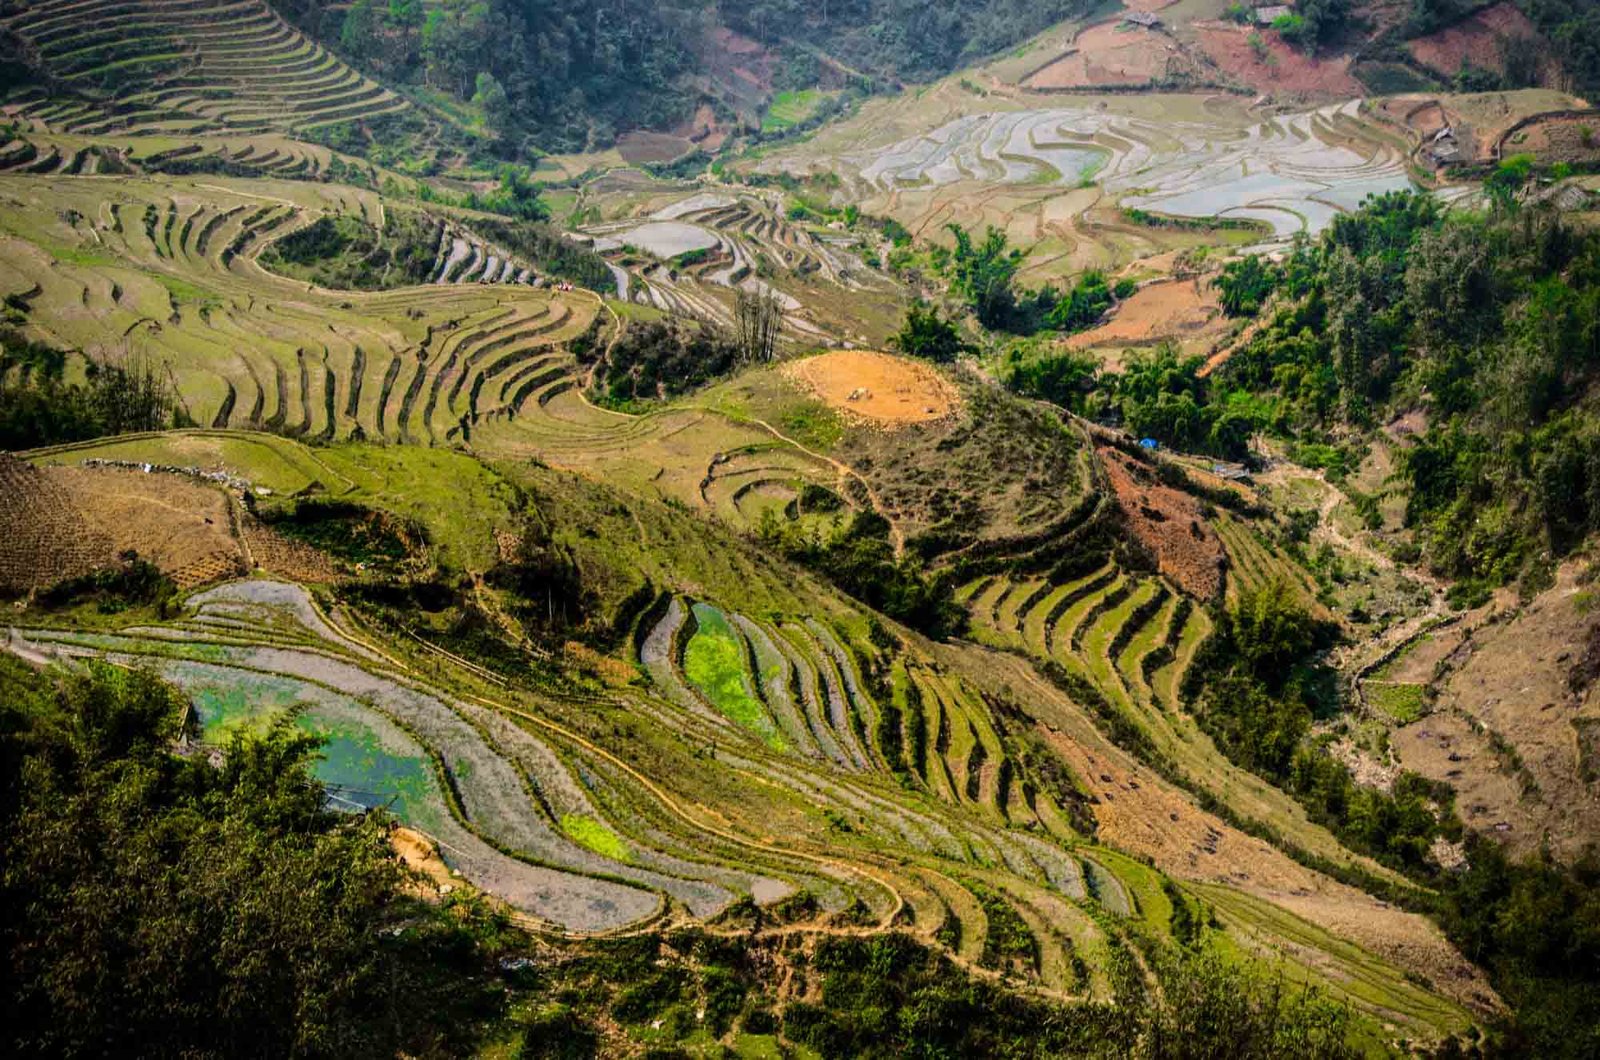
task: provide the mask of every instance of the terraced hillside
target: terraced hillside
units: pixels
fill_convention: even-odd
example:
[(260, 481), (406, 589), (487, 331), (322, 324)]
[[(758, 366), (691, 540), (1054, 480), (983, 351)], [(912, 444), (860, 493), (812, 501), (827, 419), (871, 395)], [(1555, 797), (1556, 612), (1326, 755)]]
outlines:
[(120, 132), (163, 134), (219, 129), (307, 131), (338, 123), (374, 118), (406, 109), (406, 101), (359, 73), (285, 23), (264, 0), (73, 0), (21, 4), (4, 21), (4, 27), (23, 41), (30, 56), (60, 89), (23, 98), (18, 114), (48, 128), (78, 134)]
[[(624, 654), (638, 665), (639, 681), (601, 687), (512, 679), (407, 637), (393, 638), (352, 608), (330, 605), (288, 583), (259, 577), (195, 593), (173, 620), (96, 630), (18, 623), (8, 647), (31, 657), (97, 656), (152, 665), (191, 694), (209, 740), (283, 716), (331, 741), (320, 772), (338, 801), (385, 805), (436, 842), (448, 865), (544, 930), (585, 934), (712, 917), (745, 896), (766, 910), (779, 931), (842, 932), (895, 924), (945, 947), (973, 969), (1018, 976), (1057, 996), (1113, 999), (1151, 988), (1140, 940), (1170, 933), (1176, 893), (1215, 909), (1240, 957), (1288, 960), (1292, 977), (1320, 983), (1374, 1020), (1363, 1033), (1384, 1041), (1382, 1022), (1424, 1038), (1464, 1026), (1481, 995), (1470, 973), (1421, 921), (1334, 885), (1205, 815), (1098, 735), (1096, 713), (991, 652), (931, 645), (900, 629), (874, 633), (865, 615), (820, 585), (704, 529), (693, 515), (630, 501), (655, 562), (699, 577), (699, 594), (663, 593), (637, 613)], [(1143, 814), (1151, 797), (1173, 813), (1163, 829), (1174, 847), (1209, 843), (1230, 868), (1221, 871), (1201, 849), (1143, 851), (1146, 863), (1117, 852), (1128, 832), (1115, 813)], [(1177, 648), (1176, 672), (1203, 630), (1197, 615), (1150, 583), (1129, 596)], [(1143, 633), (1117, 655), (1163, 689), (1173, 678)], [(318, 459), (289, 441), (278, 456), (233, 452), (285, 487), (282, 466)], [(342, 446), (321, 458), (360, 481), (382, 449)], [(1330, 916), (1369, 915), (1375, 928), (1355, 944), (1329, 935)], [(83, 446), (72, 456), (157, 450), (165, 436)], [(578, 497), (557, 472), (539, 472), (534, 484), (544, 498)], [(633, 520), (610, 516), (589, 526), (604, 541)], [(1111, 657), (1109, 622), (1082, 642)], [(1049, 748), (1070, 748), (1071, 773), (1045, 764)], [(1408, 981), (1408, 971), (1439, 977), (1432, 991)]]
[(980, 641), (1040, 661), (1075, 687), (1096, 689), (1099, 708), (1113, 731), (1125, 731), (1124, 740), (1164, 764), (1169, 773), (1203, 789), (1244, 816), (1270, 825), (1300, 848), (1334, 860), (1375, 868), (1350, 856), (1328, 832), (1308, 822), (1303, 809), (1281, 790), (1232, 764), (1200, 729), (1186, 707), (1182, 681), (1213, 624), (1205, 609), (1161, 579), (1129, 573), (1110, 563), (1083, 576), (1054, 584), (1045, 577), (1020, 582), (1003, 576), (980, 579), (963, 587), (959, 594), (968, 606)]
[(15, 178), (14, 192), (37, 209), (8, 211), (2, 280), (7, 292), (27, 297), (30, 327), (54, 344), (114, 357), (130, 352), (152, 356), (169, 365), (191, 420), (214, 427), (251, 425), (326, 439), (349, 436), (443, 443), (465, 435), (481, 406), (514, 400), (514, 381), (560, 361), (560, 342), (585, 331), (600, 307), (593, 295), (517, 288), (502, 294), (471, 280), (496, 280), (529, 279), (528, 267), (482, 243), (468, 244), (447, 225), (439, 239), (437, 283), (419, 291), (362, 293), (315, 289), (266, 272), (255, 259), (266, 243), (328, 214), (348, 214), (381, 223), (385, 209), (377, 196), (348, 187), (267, 182), (177, 183), (156, 187)]
[[(1337, 213), (1354, 209), (1368, 194), (1409, 187), (1404, 145), (1364, 114), (1358, 100), (1261, 120), (1223, 97), (1164, 97), (1158, 107), (1146, 96), (1111, 97), (1099, 104), (1001, 100), (1002, 109), (981, 110), (976, 100), (932, 96), (843, 125), (807, 145), (773, 155), (759, 164), (759, 172), (831, 172), (843, 181), (839, 199), (859, 203), (864, 211), (897, 217), (915, 233), (932, 234), (948, 220), (972, 227), (986, 221), (1009, 229), (1021, 245), (1065, 243), (1069, 252), (1085, 239), (1102, 243), (1096, 258), (1086, 248), (1071, 259), (1080, 264), (1127, 261), (1128, 251), (1090, 229), (1090, 219), (1111, 220), (1095, 212), (1121, 206), (1174, 217), (1256, 223), (1275, 238), (1320, 231)], [(1157, 233), (1134, 230), (1132, 246), (1156, 247)]]
[(619, 299), (683, 315), (731, 324), (736, 290), (772, 293), (779, 299), (790, 339), (798, 345), (880, 344), (896, 324), (902, 286), (863, 257), (873, 253), (862, 234), (790, 214), (781, 192), (656, 179), (639, 172), (620, 169), (585, 182), (574, 215), (585, 219), (576, 233), (609, 258)]

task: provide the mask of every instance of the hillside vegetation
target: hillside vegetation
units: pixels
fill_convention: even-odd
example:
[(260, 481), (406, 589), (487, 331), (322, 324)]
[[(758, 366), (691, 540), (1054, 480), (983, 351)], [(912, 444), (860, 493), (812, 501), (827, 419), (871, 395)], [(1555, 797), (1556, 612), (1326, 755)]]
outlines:
[[(1236, 4), (1168, 4), (1148, 20), (1070, 0), (668, 3), (69, 0), (0, 9), (0, 799), (4, 1049), (17, 1055), (747, 1057), (1583, 1057), (1597, 1052), (1600, 581), (1600, 185), (1586, 107), (1560, 90), (1584, 74), (1583, 13), (1549, 5), (1371, 7), (1307, 0), (1268, 27)], [(1531, 65), (1504, 43), (1561, 34)], [(1418, 91), (1356, 99), (1386, 77)]]

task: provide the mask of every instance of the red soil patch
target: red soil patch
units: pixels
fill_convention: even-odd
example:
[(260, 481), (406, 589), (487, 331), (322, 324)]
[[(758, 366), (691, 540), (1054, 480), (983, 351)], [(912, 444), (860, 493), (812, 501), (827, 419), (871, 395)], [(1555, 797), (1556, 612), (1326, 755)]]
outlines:
[(777, 64), (777, 58), (759, 42), (723, 27), (718, 27), (710, 32), (705, 39), (703, 61), (713, 82), (730, 94), (740, 110), (757, 108), (773, 92), (773, 77)]
[(1151, 472), (1114, 448), (1103, 446), (1096, 449), (1133, 536), (1156, 556), (1160, 572), (1186, 592), (1203, 600), (1214, 599), (1221, 591), (1226, 560), (1223, 544), (1201, 515), (1199, 502), (1188, 494), (1156, 482)]
[(1151, 283), (1142, 287), (1118, 307), (1112, 319), (1096, 328), (1070, 336), (1066, 341), (1068, 348), (1079, 349), (1118, 344), (1141, 345), (1173, 338), (1193, 338), (1216, 325), (1223, 325), (1215, 292), (1209, 284), (1196, 279), (1182, 281)]
[(891, 428), (945, 418), (961, 404), (957, 389), (930, 366), (906, 359), (872, 351), (840, 350), (789, 363), (782, 371), (791, 379), (840, 412), (872, 424)]
[(1269, 29), (1259, 31), (1267, 49), (1266, 58), (1258, 58), (1250, 44), (1252, 29), (1231, 23), (1196, 23), (1201, 49), (1231, 79), (1264, 93), (1281, 93), (1309, 97), (1346, 98), (1365, 95), (1364, 87), (1350, 74), (1351, 57), (1347, 56), (1320, 58), (1311, 56), (1283, 41), (1276, 32)]
[(1537, 31), (1527, 17), (1511, 3), (1501, 2), (1447, 28), (1410, 42), (1407, 46), (1409, 52), (1418, 62), (1446, 77), (1454, 77), (1464, 63), (1480, 69), (1504, 72), (1503, 47), (1510, 41), (1521, 47), (1533, 47)]
[(714, 108), (707, 102), (698, 107), (693, 117), (672, 130), (673, 135), (682, 137), (710, 153), (720, 149), (730, 133), (718, 120)]
[(1106, 22), (1088, 28), (1076, 37), (1073, 49), (1026, 80), (1024, 87), (1038, 89), (1143, 84), (1165, 77), (1191, 72), (1194, 65), (1169, 36), (1143, 28), (1125, 25), (1118, 22)]

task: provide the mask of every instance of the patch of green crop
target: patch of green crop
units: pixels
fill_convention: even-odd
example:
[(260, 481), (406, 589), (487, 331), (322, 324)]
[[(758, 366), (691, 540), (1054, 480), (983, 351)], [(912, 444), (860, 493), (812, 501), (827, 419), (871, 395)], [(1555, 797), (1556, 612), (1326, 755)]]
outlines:
[(693, 609), (699, 628), (685, 647), (683, 664), (687, 678), (723, 714), (758, 735), (775, 750), (787, 750), (787, 745), (763, 707), (752, 695), (748, 685), (743, 644), (723, 614), (715, 608), (705, 604), (695, 604)]
[(804, 89), (784, 91), (775, 96), (762, 120), (762, 131), (770, 133), (784, 131), (810, 118), (829, 94), (817, 89)]
[(632, 856), (630, 848), (617, 833), (600, 821), (587, 815), (577, 814), (562, 815), (560, 822), (563, 832), (576, 843), (596, 853), (617, 861), (628, 862)]
[(221, 305), (221, 298), (216, 293), (184, 280), (164, 275), (154, 277), (170, 292), (175, 302), (179, 304), (194, 304), (212, 306)]
[(200, 721), (203, 738), (210, 745), (225, 746), (236, 732), (261, 732), (300, 701), (302, 689), (271, 678), (230, 673), (228, 680), (200, 683), (185, 677), (185, 663), (174, 663), (168, 673), (181, 683), (189, 694)]
[(1408, 723), (1418, 720), (1427, 712), (1426, 688), (1420, 684), (1402, 683), (1381, 683), (1368, 682), (1364, 689), (1367, 700), (1375, 707), (1402, 723)]
[(56, 260), (64, 264), (82, 267), (118, 267), (126, 263), (110, 255), (96, 250), (47, 244), (41, 242)]
[(843, 435), (843, 423), (837, 414), (821, 401), (805, 401), (792, 407), (785, 412), (779, 425), (785, 434), (809, 448), (826, 451), (837, 444)]

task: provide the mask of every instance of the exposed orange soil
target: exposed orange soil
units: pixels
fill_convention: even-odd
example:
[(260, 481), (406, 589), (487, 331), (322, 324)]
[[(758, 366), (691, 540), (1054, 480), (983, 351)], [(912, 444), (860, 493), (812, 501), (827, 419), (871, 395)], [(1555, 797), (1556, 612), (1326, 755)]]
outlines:
[(1070, 336), (1066, 341), (1069, 348), (1079, 349), (1118, 344), (1140, 345), (1172, 338), (1191, 338), (1209, 329), (1220, 330), (1224, 326), (1214, 289), (1209, 284), (1197, 279), (1147, 284), (1119, 305), (1113, 317), (1099, 327)]
[(1192, 595), (1208, 601), (1221, 592), (1226, 553), (1219, 538), (1202, 517), (1198, 501), (1192, 496), (1149, 479), (1148, 472), (1116, 449), (1104, 446), (1096, 449), (1131, 533), (1156, 556), (1161, 573)]
[(903, 358), (872, 351), (840, 350), (789, 363), (782, 371), (791, 379), (834, 408), (850, 417), (887, 427), (939, 420), (951, 414), (960, 404), (959, 392), (932, 367)]
[(1417, 61), (1446, 77), (1453, 77), (1465, 63), (1480, 69), (1504, 72), (1502, 41), (1521, 42), (1520, 46), (1531, 47), (1536, 36), (1535, 28), (1528, 18), (1511, 3), (1502, 2), (1456, 24), (1427, 36), (1409, 42), (1406, 48)]
[(1141, 27), (1129, 26), (1113, 21), (1086, 28), (1075, 40), (1072, 50), (1025, 81), (1027, 88), (1054, 88), (1141, 84), (1193, 67), (1171, 37)]
[(395, 827), (390, 834), (390, 845), (405, 866), (423, 878), (414, 881), (415, 891), (420, 897), (432, 897), (448, 888), (454, 887), (456, 882), (433, 842), (420, 833), (406, 827)]
[(1258, 58), (1250, 44), (1251, 28), (1227, 23), (1196, 23), (1200, 45), (1209, 58), (1229, 77), (1261, 92), (1313, 97), (1347, 97), (1365, 95), (1363, 87), (1349, 72), (1350, 56), (1318, 58), (1288, 44), (1274, 31), (1265, 28), (1259, 31), (1267, 49), (1267, 58)]

